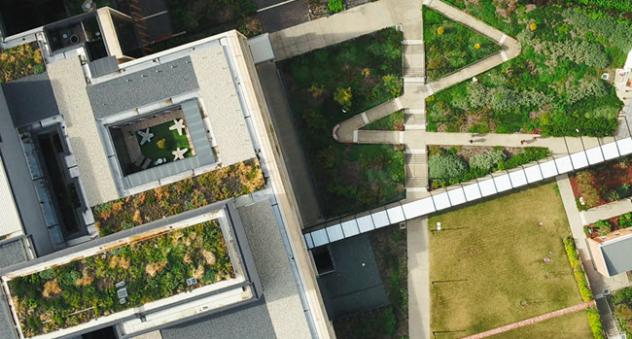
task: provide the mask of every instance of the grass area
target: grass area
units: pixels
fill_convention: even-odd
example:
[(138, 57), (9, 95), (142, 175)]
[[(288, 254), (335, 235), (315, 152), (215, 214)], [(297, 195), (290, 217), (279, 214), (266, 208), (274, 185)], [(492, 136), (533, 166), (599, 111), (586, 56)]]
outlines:
[(393, 130), (402, 131), (404, 130), (405, 116), (404, 110), (400, 110), (376, 121), (369, 123), (361, 129), (368, 130)]
[(429, 176), (431, 188), (445, 187), (451, 185), (479, 178), (500, 170), (508, 170), (531, 162), (549, 157), (551, 154), (547, 148), (535, 147), (529, 147), (522, 149), (496, 147), (492, 148), (488, 147), (453, 147), (429, 146)]
[[(103, 252), (35, 273), (10, 280), (8, 284), (13, 301), (17, 304), (17, 311), (22, 328), (28, 337), (82, 324), (96, 318), (118, 312), (200, 287), (233, 278), (235, 274), (220, 226), (215, 220), (137, 240), (122, 245), (109, 247)], [(127, 302), (121, 305), (118, 297), (116, 283), (125, 282), (128, 293)], [(185, 283), (188, 277), (198, 278), (198, 284), (190, 287)]]
[[(430, 231), (430, 270), (432, 310), (431, 327), (433, 331), (440, 331), (443, 338), (459, 337), (480, 332), (549, 312), (582, 303), (562, 241), (570, 232), (564, 208), (555, 184), (549, 183), (481, 203), (431, 217), (429, 223), (430, 230), (434, 229), (436, 222), (442, 222), (443, 231)], [(586, 328), (586, 316), (574, 326)]]
[(242, 162), (170, 184), (123, 198), (91, 207), (101, 236), (111, 234), (156, 220), (174, 215), (210, 204), (214, 202), (236, 197), (256, 191), (264, 187), (265, 181), (259, 162), (255, 159)]
[(184, 154), (185, 158), (192, 156), (192, 147), (189, 142), (185, 129), (182, 136), (175, 130), (170, 130), (169, 127), (174, 124), (172, 121), (168, 121), (149, 128), (150, 132), (154, 134), (154, 137), (151, 142), (140, 145), (141, 136), (136, 133), (136, 136), (139, 143), (142, 154), (146, 157), (152, 159), (152, 165), (155, 160), (163, 158), (168, 162), (175, 161), (172, 152), (178, 148), (183, 149), (188, 149), (188, 152)]
[(600, 79), (601, 73), (610, 72), (624, 64), (625, 58), (632, 45), (632, 23), (622, 15), (598, 8), (556, 1), (540, 3), (536, 5), (525, 2), (482, 0), (477, 1), (449, 0), (449, 2), (487, 23), (518, 39), (522, 47), (521, 55), (477, 77), (478, 82), (467, 81), (447, 89), (427, 98), (428, 130), (512, 133), (518, 131), (540, 133), (546, 135), (577, 135), (576, 129), (581, 135), (602, 136), (611, 135), (617, 127), (617, 115), (623, 105), (616, 96), (614, 86)]
[(527, 338), (533, 339), (542, 338), (567, 338), (588, 339), (593, 337), (587, 324), (587, 316), (586, 312), (577, 312), (559, 317), (511, 331), (491, 337), (493, 339), (504, 339)]
[(333, 126), (354, 115), (401, 95), (403, 84), (401, 76), (402, 33), (392, 27), (340, 44), (311, 52), (283, 62), (281, 68), (287, 87), (292, 110), (295, 114), (295, 122), (302, 138), (302, 147), (312, 170), (312, 182), (317, 183), (316, 188), (322, 210), (326, 217), (331, 217), (362, 210), (403, 198), (404, 194), (404, 156), (402, 148), (388, 145), (347, 145), (336, 142), (331, 136)]
[(344, 317), (334, 322), (335, 331), (338, 338), (356, 339), (377, 338), (405, 338), (408, 334), (408, 300), (407, 277), (408, 272), (407, 259), (407, 235), (406, 230), (402, 230), (397, 227), (387, 227), (370, 233), (370, 238), (377, 265), (390, 302), (389, 306), (368, 312), (358, 313)]
[(10, 49), (0, 50), (0, 84), (15, 80), (30, 75), (42, 73), (45, 71), (45, 66), (41, 51), (36, 42), (28, 44), (24, 44)]
[(485, 36), (457, 22), (452, 21), (438, 12), (427, 7), (423, 7), (423, 21), (426, 67), (426, 74), (430, 80), (435, 80), (495, 53), (500, 50), (500, 46)]

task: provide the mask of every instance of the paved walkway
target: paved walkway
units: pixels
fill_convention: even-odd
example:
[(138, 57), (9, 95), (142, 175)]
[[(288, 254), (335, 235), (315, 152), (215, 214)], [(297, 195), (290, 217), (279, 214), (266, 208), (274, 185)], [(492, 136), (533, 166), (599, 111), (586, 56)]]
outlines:
[(409, 304), (408, 308), (409, 326), (409, 337), (413, 339), (422, 338), (431, 338), (430, 331), (430, 305), (429, 250), (428, 219), (424, 217), (415, 219), (407, 222), (407, 245), (408, 267), (408, 296)]
[(529, 326), (543, 321), (578, 312), (595, 306), (595, 301), (588, 302), (569, 307), (555, 311), (531, 318), (506, 325), (487, 331), (462, 338), (465, 339), (477, 339), (484, 338), (506, 332), (523, 327)]
[(589, 210), (579, 212), (582, 224), (583, 225), (588, 225), (596, 222), (600, 220), (604, 220), (619, 216), (628, 212), (632, 212), (632, 201), (629, 199), (624, 199), (622, 200), (616, 201), (608, 204), (589, 209)]

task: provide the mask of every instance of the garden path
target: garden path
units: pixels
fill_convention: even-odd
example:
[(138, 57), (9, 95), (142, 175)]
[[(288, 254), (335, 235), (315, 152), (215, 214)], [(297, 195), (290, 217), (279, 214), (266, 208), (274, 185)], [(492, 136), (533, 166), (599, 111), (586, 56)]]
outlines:
[(596, 222), (600, 220), (604, 220), (619, 216), (626, 213), (632, 212), (632, 202), (629, 198), (620, 200), (579, 212), (581, 220), (583, 225), (588, 225)]
[(595, 301), (591, 301), (589, 302), (583, 303), (541, 315), (531, 318), (506, 325), (470, 336), (464, 337), (464, 339), (475, 339), (484, 338), (506, 332), (523, 327), (532, 325), (543, 321), (578, 312), (595, 306)]

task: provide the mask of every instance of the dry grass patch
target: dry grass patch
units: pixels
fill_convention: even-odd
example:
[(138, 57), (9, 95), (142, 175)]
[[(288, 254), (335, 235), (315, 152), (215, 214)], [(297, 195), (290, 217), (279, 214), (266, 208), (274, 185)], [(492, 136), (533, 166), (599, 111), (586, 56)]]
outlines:
[[(437, 338), (459, 337), (480, 332), (580, 303), (577, 287), (562, 244), (562, 238), (568, 236), (570, 232), (564, 209), (555, 184), (546, 184), (529, 189), (432, 217), (428, 225), (432, 231), (439, 220), (444, 228), (439, 233), (430, 231), (430, 271), (432, 306), (431, 329), (437, 333)], [(586, 316), (576, 325), (586, 327)]]

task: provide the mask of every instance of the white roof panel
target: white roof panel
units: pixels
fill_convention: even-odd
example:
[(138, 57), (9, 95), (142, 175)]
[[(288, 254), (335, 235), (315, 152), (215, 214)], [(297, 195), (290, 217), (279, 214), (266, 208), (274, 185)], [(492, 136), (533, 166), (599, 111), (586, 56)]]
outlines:
[(314, 247), (316, 247), (324, 245), (329, 243), (329, 241), (325, 229), (321, 229), (311, 232), (311, 234), (313, 241)]
[(468, 201), (472, 201), (481, 198), (481, 194), (479, 188), (478, 183), (474, 183), (463, 186), (464, 192)]
[(340, 224), (335, 224), (337, 225), (330, 226), (326, 228), (327, 233), (329, 238), (329, 241), (332, 242), (343, 239), (344, 235), (342, 231), (342, 228)]
[(479, 186), (483, 197), (489, 196), (497, 193), (496, 188), (494, 182), (492, 178), (490, 178), (485, 180), (479, 181)]
[(388, 209), (387, 210), (388, 216), (391, 223), (392, 224), (394, 224), (405, 220), (406, 219), (403, 211), (401, 206), (395, 206)]
[(540, 168), (543, 178), (549, 178), (557, 175), (558, 174), (556, 166), (554, 162), (554, 160), (550, 160), (539, 164)]
[(501, 174), (503, 175), (495, 176), (493, 178), (494, 180), (496, 185), (497, 191), (500, 192), (506, 191), (512, 189), (511, 181), (510, 180), (508, 174)]
[(379, 228), (384, 227), (390, 225), (390, 224), (386, 211), (378, 211), (380, 212), (376, 212), (371, 215), (375, 226), (375, 228)]
[(619, 157), (619, 154), (616, 142), (611, 142), (613, 143), (608, 143), (601, 146), (605, 160), (608, 160), (613, 159)]
[(625, 155), (632, 154), (632, 138), (629, 137), (627, 138), (616, 141), (621, 155)]
[(356, 235), (360, 233), (356, 223), (356, 219), (352, 219), (341, 223), (342, 228), (345, 237), (350, 237)]
[[(432, 201), (428, 201), (428, 198), (424, 199), (417, 200), (407, 203), (402, 206), (407, 219), (412, 219), (430, 213), (434, 211), (434, 206), (432, 205)], [(431, 203), (428, 209), (427, 203)]]
[(585, 152), (581, 152), (575, 153), (571, 155), (572, 163), (573, 161), (573, 166), (575, 169), (579, 169), (588, 166), (588, 163)]
[(374, 229), (373, 219), (372, 221), (371, 215), (365, 215), (367, 216), (363, 216), (356, 219), (358, 224), (358, 227), (361, 233), (367, 232)]
[(436, 209), (439, 210), (445, 209), (451, 207), (450, 203), (449, 198), (446, 192), (442, 192), (437, 194), (432, 195), (432, 197), (434, 201)]
[(556, 166), (559, 174), (567, 173), (573, 171), (573, 164), (572, 164), (570, 156), (562, 156), (564, 157), (556, 158), (555, 160)]
[(527, 180), (530, 183), (538, 182), (538, 181), (542, 180), (542, 174), (541, 174), (539, 165), (533, 165), (535, 166), (525, 167), (524, 169)]
[(521, 169), (510, 172), (510, 174), (509, 174), (513, 187), (518, 187), (526, 185), (528, 184), (525, 174), (525, 172)]
[(600, 163), (604, 161), (604, 158), (602, 152), (601, 147), (597, 147), (589, 149), (586, 152), (588, 159), (588, 160), (591, 165), (594, 164)]
[(466, 200), (464, 192), (462, 188), (456, 188), (458, 189), (449, 190), (448, 193), (452, 206), (462, 204), (466, 202)]

